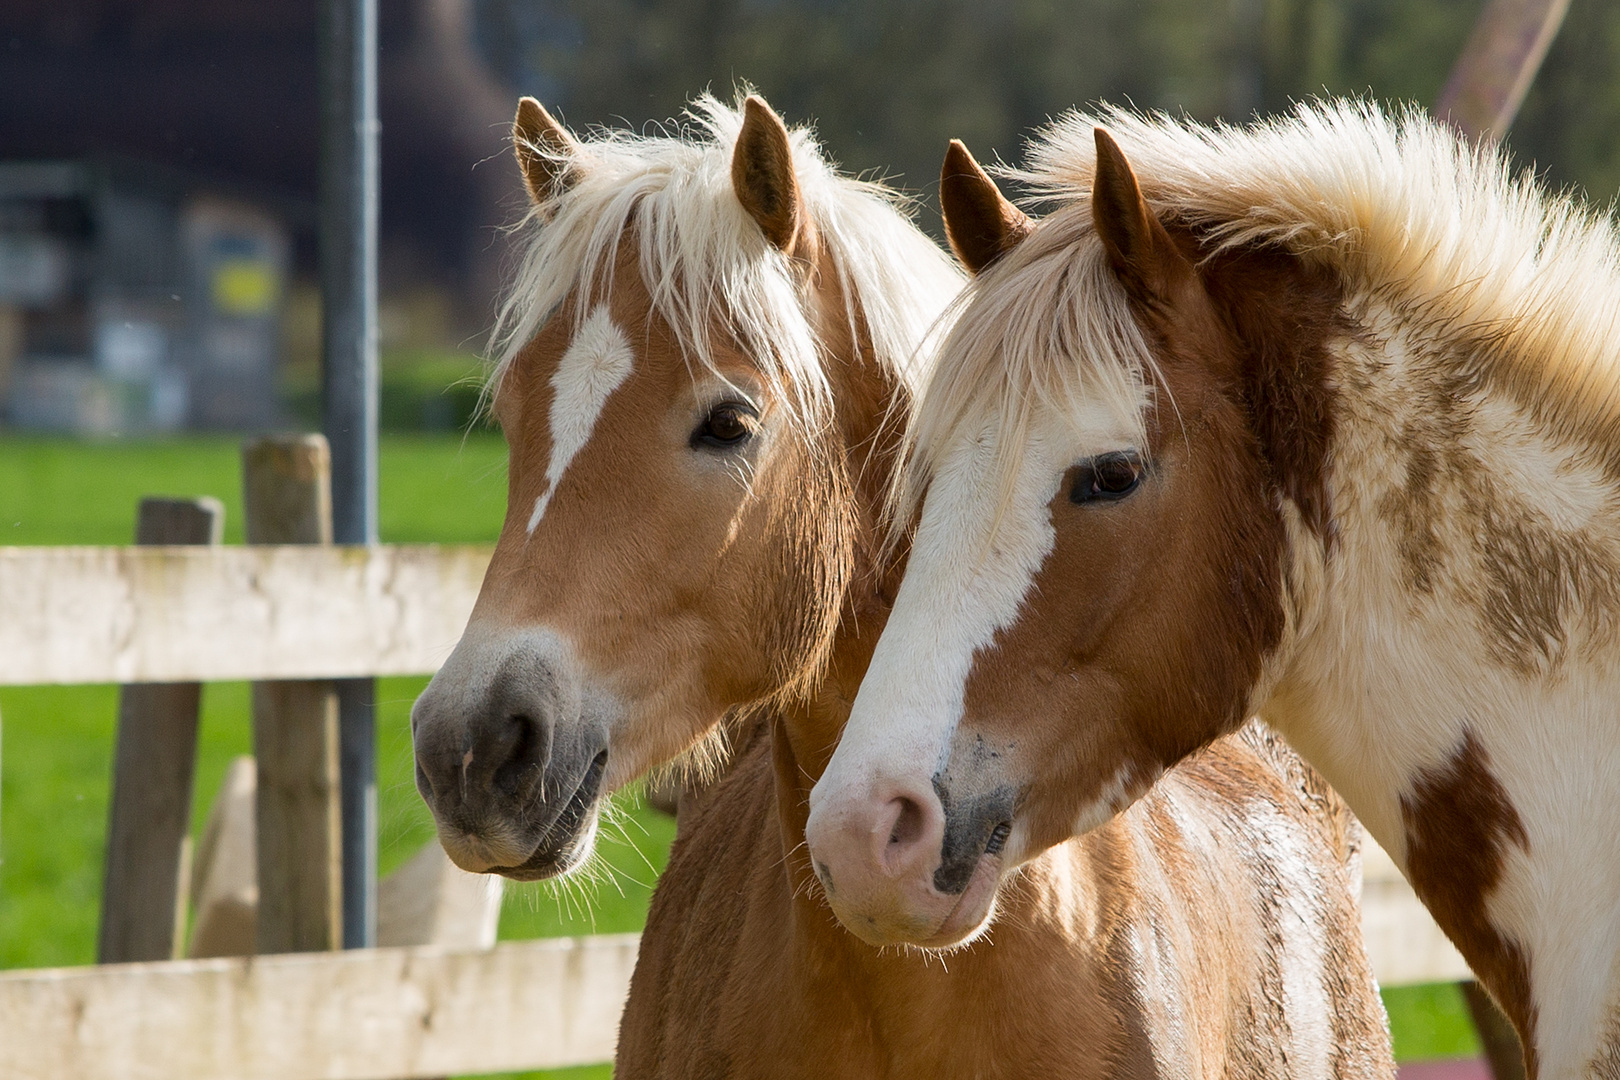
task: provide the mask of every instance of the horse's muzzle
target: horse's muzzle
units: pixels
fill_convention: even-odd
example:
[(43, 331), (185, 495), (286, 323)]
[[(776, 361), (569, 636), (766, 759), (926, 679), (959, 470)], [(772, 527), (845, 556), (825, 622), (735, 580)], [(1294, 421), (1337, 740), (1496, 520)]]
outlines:
[(1013, 798), (1008, 788), (977, 799), (953, 799), (936, 779), (932, 791), (907, 787), (891, 778), (864, 796), (814, 804), (805, 835), (815, 872), (839, 921), (860, 939), (877, 946), (902, 944), (943, 949), (971, 938), (989, 918), (1000, 879), (1002, 849), (1010, 826)]
[(582, 716), (579, 693), (565, 659), (544, 640), (522, 635), (502, 641), (476, 642), (470, 633), (417, 701), (411, 713), (418, 789), (433, 813), (445, 851), (462, 869), (531, 880), (564, 874), (584, 860), (591, 848), (609, 751), (606, 727)]

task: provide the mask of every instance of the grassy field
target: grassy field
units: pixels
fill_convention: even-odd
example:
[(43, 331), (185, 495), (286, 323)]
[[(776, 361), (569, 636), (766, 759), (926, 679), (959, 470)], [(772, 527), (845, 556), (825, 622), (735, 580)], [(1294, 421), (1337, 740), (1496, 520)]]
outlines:
[[(115, 686), (0, 688), (5, 743), (0, 776), (0, 967), (33, 967), (93, 963), (116, 698)], [(142, 495), (214, 495), (225, 501), (227, 542), (241, 542), (239, 444), (228, 439), (85, 443), (0, 436), (0, 544), (125, 544), (132, 537), (135, 505)], [(380, 462), (381, 534), (386, 542), (493, 542), (504, 510), (504, 445), (496, 435), (384, 436)], [(637, 930), (642, 925), (653, 883), (666, 858), (674, 827), (668, 819), (642, 808), (631, 794), (622, 831), (602, 844), (603, 871), (594, 885), (509, 885), (499, 935), (506, 939)], [(397, 678), (378, 681), (380, 863), (385, 874), (432, 837), (428, 814), (413, 787), (407, 711), (426, 680)], [(1391, 989), (1386, 994), (1399, 1057), (1407, 1060), (1476, 1054), (1477, 1046), (1459, 994), (1450, 986)], [(199, 828), (232, 756), (250, 752), (247, 686), (211, 683), (205, 690), (193, 821)], [(611, 1075), (602, 1068), (529, 1075), (580, 1080)]]

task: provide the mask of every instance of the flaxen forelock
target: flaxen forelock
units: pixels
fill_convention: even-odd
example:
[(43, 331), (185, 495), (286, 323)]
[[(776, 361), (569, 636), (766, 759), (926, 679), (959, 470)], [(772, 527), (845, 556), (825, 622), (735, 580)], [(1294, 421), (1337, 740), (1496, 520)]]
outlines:
[(1036, 139), (1023, 170), (1005, 170), (1054, 211), (1033, 234), (963, 293), (961, 318), (946, 341), (907, 437), (914, 456), (897, 495), (900, 520), (907, 520), (937, 458), (949, 444), (995, 430), (1006, 481), (1016, 468), (1034, 402), (1049, 397), (1068, 415), (1077, 401), (1106, 407), (1138, 425), (1154, 382), (1150, 351), (1134, 327), (1122, 289), (1109, 273), (1089, 221), (1096, 127), (1106, 127), (1129, 157), (1147, 202), (1161, 218), (1196, 228), (1214, 249), (1275, 244), (1336, 274), (1348, 295), (1377, 292), (1452, 340), (1471, 381), (1497, 385), (1523, 404), (1557, 437), (1588, 448), (1620, 475), (1620, 305), (1620, 249), (1612, 224), (1563, 195), (1552, 195), (1490, 148), (1477, 149), (1417, 109), (1387, 114), (1371, 103), (1352, 101), (1302, 103), (1288, 116), (1247, 126), (1209, 125), (1115, 109), (1065, 115)]
[[(829, 387), (804, 289), (789, 258), (771, 246), (741, 206), (731, 187), (730, 162), (744, 114), (705, 94), (694, 101), (676, 134), (649, 136), (623, 130), (597, 130), (579, 143), (576, 158), (537, 145), (568, 180), (533, 208), (518, 228), (524, 237), (521, 268), (500, 310), (494, 337), (495, 366), (488, 393), (498, 393), (504, 373), (519, 351), (576, 289), (588, 294), (609, 287), (620, 243), (633, 243), (655, 308), (669, 324), (693, 363), (714, 370), (713, 333), (726, 332), (781, 389), (799, 419), (816, 428), (829, 414)], [(817, 238), (839, 276), (847, 321), (870, 337), (875, 358), (908, 388), (916, 387), (931, 350), (919, 349), (962, 277), (947, 255), (893, 211), (903, 200), (883, 186), (840, 175), (827, 161), (808, 129), (790, 133), (796, 179)]]

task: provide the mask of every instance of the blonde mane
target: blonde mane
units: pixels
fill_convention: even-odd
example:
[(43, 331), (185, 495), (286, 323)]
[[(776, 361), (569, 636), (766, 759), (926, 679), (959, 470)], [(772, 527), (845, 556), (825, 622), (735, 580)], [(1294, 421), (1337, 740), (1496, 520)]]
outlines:
[(996, 428), (1003, 467), (1012, 469), (1027, 435), (1032, 400), (1052, 400), (1070, 417), (1079, 401), (1106, 406), (1137, 432), (1154, 383), (1152, 358), (1093, 234), (1089, 199), (1095, 166), (1094, 127), (1107, 127), (1129, 158), (1146, 198), (1159, 217), (1197, 228), (1217, 247), (1275, 244), (1336, 274), (1349, 297), (1380, 297), (1466, 366), (1469, 380), (1499, 388), (1523, 403), (1560, 438), (1591, 445), (1607, 460), (1620, 458), (1620, 251), (1612, 224), (1564, 195), (1551, 195), (1492, 149), (1476, 149), (1418, 109), (1391, 116), (1369, 103), (1341, 101), (1301, 104), (1291, 115), (1245, 127), (1211, 126), (1117, 109), (1068, 114), (1041, 133), (1023, 170), (1006, 170), (1054, 209), (1032, 236), (972, 284), (959, 300), (964, 312), (948, 339), (908, 432), (912, 464), (898, 494), (901, 521), (907, 519), (940, 451), (960, 435)]
[[(598, 130), (581, 142), (577, 160), (558, 159), (571, 181), (563, 190), (531, 210), (519, 228), (524, 234), (521, 268), (500, 310), (493, 340), (497, 362), (489, 384), (494, 393), (515, 356), (573, 291), (611, 286), (615, 253), (627, 237), (638, 249), (640, 269), (656, 307), (694, 362), (714, 370), (712, 334), (717, 326), (731, 335), (796, 407), (798, 417), (815, 428), (825, 419), (830, 404), (828, 383), (808, 302), (790, 260), (768, 242), (732, 191), (730, 163), (744, 114), (706, 94), (693, 101), (675, 135), (645, 136), (622, 130)], [(927, 354), (919, 346), (961, 285), (962, 275), (944, 252), (911, 224), (903, 198), (884, 186), (840, 175), (822, 154), (810, 131), (800, 128), (790, 133), (796, 179), (810, 217), (839, 277), (851, 331), (869, 337), (877, 361), (910, 390), (919, 383)]]

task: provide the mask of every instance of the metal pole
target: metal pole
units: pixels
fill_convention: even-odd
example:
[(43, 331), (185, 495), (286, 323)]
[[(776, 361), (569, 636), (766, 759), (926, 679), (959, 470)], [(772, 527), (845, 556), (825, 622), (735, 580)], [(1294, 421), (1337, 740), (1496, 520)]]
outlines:
[[(321, 114), (319, 246), (323, 320), (323, 384), (324, 430), (331, 447), (334, 541), (340, 544), (377, 543), (377, 405), (376, 290), (379, 127), (376, 108), (377, 0), (322, 0), (320, 43)], [(343, 947), (371, 947), (376, 941), (376, 816), (374, 679), (339, 681), (343, 880)]]

